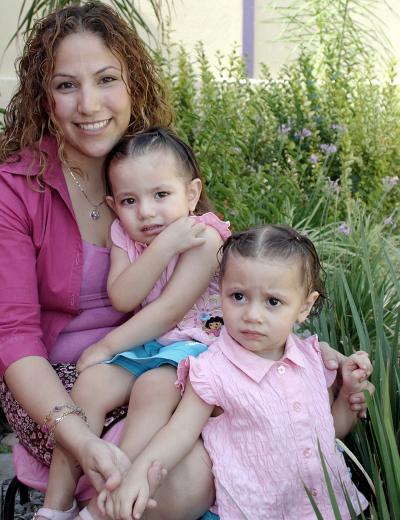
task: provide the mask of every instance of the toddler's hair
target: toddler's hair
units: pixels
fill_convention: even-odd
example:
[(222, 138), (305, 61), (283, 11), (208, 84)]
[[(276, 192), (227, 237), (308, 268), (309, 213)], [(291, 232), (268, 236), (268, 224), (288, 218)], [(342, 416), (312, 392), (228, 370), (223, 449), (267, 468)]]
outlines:
[(105, 162), (105, 172), (107, 193), (112, 195), (112, 184), (110, 178), (110, 170), (113, 164), (124, 159), (129, 158), (137, 157), (148, 153), (160, 151), (168, 151), (172, 153), (181, 167), (177, 173), (183, 177), (185, 181), (189, 182), (197, 178), (201, 180), (203, 188), (194, 213), (199, 216), (214, 209), (205, 191), (202, 173), (194, 152), (190, 146), (185, 142), (172, 130), (168, 128), (158, 127), (152, 127), (129, 138), (122, 139), (109, 153)]
[(308, 295), (315, 290), (320, 294), (313, 306), (310, 316), (319, 315), (326, 297), (324, 285), (321, 279), (321, 264), (316, 250), (310, 239), (288, 226), (284, 225), (268, 225), (263, 227), (252, 228), (246, 231), (234, 234), (226, 240), (221, 249), (222, 253), (220, 264), (220, 281), (222, 281), (225, 273), (228, 256), (234, 255), (246, 258), (281, 259), (293, 258), (299, 261), (304, 281), (303, 285)]

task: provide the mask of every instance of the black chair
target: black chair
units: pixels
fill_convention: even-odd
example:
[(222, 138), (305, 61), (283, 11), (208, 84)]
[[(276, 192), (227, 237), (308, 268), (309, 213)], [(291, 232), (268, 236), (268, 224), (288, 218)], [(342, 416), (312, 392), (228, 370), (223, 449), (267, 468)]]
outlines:
[[(20, 504), (25, 504), (30, 501), (29, 488), (24, 484), (20, 482), (16, 476), (9, 481), (4, 497), (4, 499), (2, 495), (1, 520), (14, 520), (15, 506), (15, 502), (17, 497), (17, 493), (19, 493)], [(7, 483), (4, 481), (3, 486)]]

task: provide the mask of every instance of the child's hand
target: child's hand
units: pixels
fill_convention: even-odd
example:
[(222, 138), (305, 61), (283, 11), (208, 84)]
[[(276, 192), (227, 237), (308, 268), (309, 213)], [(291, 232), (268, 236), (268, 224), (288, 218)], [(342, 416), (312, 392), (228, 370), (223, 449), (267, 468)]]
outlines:
[(362, 351), (358, 351), (347, 358), (344, 362), (342, 368), (342, 380), (343, 382), (341, 390), (342, 395), (348, 398), (352, 394), (362, 392), (368, 388), (368, 379), (372, 371), (372, 365), (366, 352)]
[(135, 465), (125, 474), (119, 487), (111, 493), (105, 489), (98, 495), (97, 504), (102, 514), (118, 520), (140, 519), (145, 510), (154, 508), (158, 505), (154, 499), (150, 497), (157, 489), (166, 475), (166, 470), (162, 469), (158, 462), (153, 462), (147, 473), (144, 469), (140, 469)]
[(181, 217), (164, 229), (155, 239), (159, 242), (164, 241), (167, 249), (173, 253), (173, 255), (181, 254), (189, 249), (202, 245), (206, 241), (202, 235), (207, 225), (196, 222), (193, 218), (187, 217)]
[(111, 358), (110, 352), (106, 343), (101, 340), (100, 341), (92, 345), (84, 350), (76, 364), (76, 369), (78, 373), (80, 373), (87, 368), (93, 365), (99, 364)]

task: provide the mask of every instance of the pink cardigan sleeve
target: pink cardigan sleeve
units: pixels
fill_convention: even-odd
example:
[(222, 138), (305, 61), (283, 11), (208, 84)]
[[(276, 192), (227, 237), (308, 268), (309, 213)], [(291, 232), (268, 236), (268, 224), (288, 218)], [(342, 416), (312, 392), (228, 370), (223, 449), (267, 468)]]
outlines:
[(36, 275), (36, 252), (31, 237), (31, 225), (22, 194), (18, 192), (12, 182), (14, 177), (0, 174), (0, 379), (4, 374), (5, 370), (13, 363), (19, 359), (28, 356), (42, 356), (47, 357), (47, 351), (42, 341), (42, 334), (40, 322), (40, 306), (38, 298), (38, 285)]

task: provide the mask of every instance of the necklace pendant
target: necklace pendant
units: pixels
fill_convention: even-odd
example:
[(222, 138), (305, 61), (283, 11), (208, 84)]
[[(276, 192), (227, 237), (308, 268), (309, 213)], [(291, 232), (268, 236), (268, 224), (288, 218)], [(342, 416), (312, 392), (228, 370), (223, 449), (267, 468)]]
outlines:
[(99, 208), (93, 208), (90, 213), (90, 216), (93, 221), (96, 221), (100, 219), (100, 213), (98, 209)]

